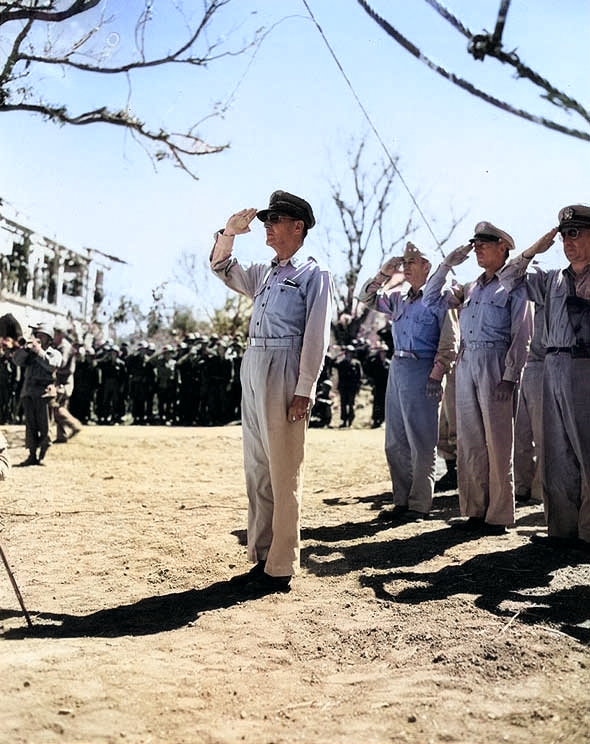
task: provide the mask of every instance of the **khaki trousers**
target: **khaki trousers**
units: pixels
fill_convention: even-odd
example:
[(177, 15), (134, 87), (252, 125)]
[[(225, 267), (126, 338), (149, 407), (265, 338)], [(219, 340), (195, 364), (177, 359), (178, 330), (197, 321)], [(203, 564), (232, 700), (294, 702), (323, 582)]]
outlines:
[(439, 419), (437, 451), (440, 457), (446, 460), (456, 460), (457, 456), (457, 433), (456, 410), (456, 393), (455, 368), (446, 375), (445, 383)]
[(456, 371), (457, 446), (458, 450), (457, 467), (459, 496), (461, 512), (464, 516), (482, 518), (488, 523), (509, 526), (515, 523), (515, 510), (513, 480), (513, 447), (514, 407), (513, 400), (495, 401), (495, 390), (502, 378), (504, 370), (505, 349), (490, 348), (486, 349), (467, 349), (461, 352)]
[(590, 542), (590, 359), (574, 359), (567, 353), (547, 354), (545, 361), (543, 387), (543, 429), (544, 497), (549, 536), (575, 538)]
[(543, 500), (542, 455), (542, 417), (543, 361), (531, 360), (526, 364), (522, 377), (515, 426), (514, 461), (514, 472), (515, 490), (518, 495), (530, 491), (533, 498)]
[(248, 346), (241, 365), (243, 450), (248, 504), (248, 556), (251, 561), (266, 560), (265, 572), (272, 576), (292, 576), (299, 567), (300, 551), (300, 516), (307, 421), (289, 422), (287, 416), (297, 382), (300, 356), (298, 348), (265, 348)]

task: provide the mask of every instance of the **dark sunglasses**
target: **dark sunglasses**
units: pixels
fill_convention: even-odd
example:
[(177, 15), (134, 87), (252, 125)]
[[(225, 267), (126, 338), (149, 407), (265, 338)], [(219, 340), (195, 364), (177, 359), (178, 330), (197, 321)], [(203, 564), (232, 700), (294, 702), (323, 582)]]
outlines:
[(560, 230), (560, 233), (562, 240), (566, 237), (573, 239), (577, 239), (584, 228), (565, 228)]
[(488, 243), (496, 243), (500, 241), (500, 237), (489, 235), (481, 235), (470, 239), (469, 242), (473, 245)]
[(273, 212), (269, 212), (269, 213), (264, 221), (264, 224), (270, 223), (271, 224), (277, 224), (283, 221), (297, 221), (296, 218), (290, 217), (279, 213)]

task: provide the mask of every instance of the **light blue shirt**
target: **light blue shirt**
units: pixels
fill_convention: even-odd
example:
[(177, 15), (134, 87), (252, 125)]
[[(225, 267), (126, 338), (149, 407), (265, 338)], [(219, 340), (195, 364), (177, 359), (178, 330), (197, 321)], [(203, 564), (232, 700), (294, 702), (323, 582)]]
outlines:
[(311, 398), (323, 365), (329, 341), (332, 316), (332, 282), (329, 272), (321, 268), (314, 258), (301, 256), (299, 251), (288, 259), (280, 262), (276, 257), (271, 263), (257, 263), (244, 267), (234, 256), (212, 264), (212, 269), (227, 286), (253, 300), (253, 309), (249, 327), (249, 336), (257, 338), (275, 338), (300, 337), (302, 341), (299, 377), (295, 394)]

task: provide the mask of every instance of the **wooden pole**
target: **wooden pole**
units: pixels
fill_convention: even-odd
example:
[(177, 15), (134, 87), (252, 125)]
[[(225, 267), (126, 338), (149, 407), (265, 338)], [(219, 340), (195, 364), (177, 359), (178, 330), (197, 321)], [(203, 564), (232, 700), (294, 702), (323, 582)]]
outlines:
[(0, 554), (14, 590), (26, 620), (29, 628), (32, 628), (33, 626), (31, 619), (27, 611), (21, 594), (2, 547), (0, 545)]

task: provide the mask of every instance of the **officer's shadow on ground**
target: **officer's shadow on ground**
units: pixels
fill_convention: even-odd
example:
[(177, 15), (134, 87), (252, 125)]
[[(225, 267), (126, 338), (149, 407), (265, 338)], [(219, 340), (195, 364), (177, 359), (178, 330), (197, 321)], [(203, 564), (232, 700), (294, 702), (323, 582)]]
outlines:
[[(177, 629), (198, 621), (201, 614), (213, 610), (223, 609), (258, 597), (241, 593), (228, 581), (221, 581), (200, 589), (194, 589), (182, 592), (144, 598), (134, 603), (101, 610), (87, 615), (79, 616), (68, 614), (30, 612), (33, 624), (31, 628), (27, 627), (9, 629), (2, 634), (5, 639), (98, 637), (143, 636)], [(0, 610), (0, 621), (22, 615), (6, 610)]]
[[(361, 586), (372, 588), (377, 598), (397, 603), (418, 604), (423, 602), (444, 601), (457, 594), (475, 595), (474, 605), (500, 617), (518, 617), (519, 621), (530, 624), (546, 623), (559, 626), (561, 630), (585, 642), (590, 642), (590, 587), (583, 575), (579, 576), (583, 583), (551, 591), (550, 586), (555, 572), (579, 566), (584, 575), (588, 573), (589, 556), (575, 550), (549, 550), (529, 543), (513, 549), (476, 555), (461, 564), (448, 566), (433, 572), (395, 571), (360, 577)], [(404, 584), (398, 591), (395, 587), (399, 580)], [(409, 587), (408, 582), (416, 582)]]
[[(431, 526), (436, 520), (453, 518), (460, 513), (457, 493), (438, 496), (434, 499), (430, 521), (417, 524), (424, 525), (424, 532), (411, 538), (404, 535), (406, 525), (400, 524), (395, 528), (391, 523), (380, 519), (379, 514), (385, 509), (392, 508), (392, 496), (390, 492), (355, 498), (356, 503), (366, 504), (368, 508), (367, 519), (360, 521), (348, 521), (337, 524), (314, 527), (302, 526), (302, 542), (307, 543), (302, 550), (302, 561), (310, 571), (318, 575), (341, 575), (364, 568), (387, 568), (393, 565), (414, 565), (443, 553), (447, 548), (470, 539), (468, 535), (448, 528), (433, 530)], [(327, 505), (339, 507), (350, 504), (350, 499), (332, 499), (324, 501)], [(386, 533), (380, 541), (375, 538), (382, 533)]]
[[(585, 575), (590, 571), (588, 556), (575, 550), (553, 551), (528, 543), (513, 549), (489, 552), (489, 540), (503, 539), (461, 532), (447, 526), (433, 529), (432, 521), (456, 517), (460, 513), (456, 494), (435, 497), (431, 522), (418, 523), (425, 529), (417, 534), (408, 535), (404, 525), (394, 528), (374, 517), (366, 521), (303, 529), (302, 535), (306, 543), (302, 552), (302, 560), (308, 571), (320, 576), (336, 576), (358, 571), (360, 585), (372, 589), (378, 599), (398, 603), (418, 604), (422, 602), (446, 600), (456, 594), (476, 595), (475, 605), (498, 616), (513, 616), (516, 612), (521, 622), (557, 624), (566, 632), (583, 641), (590, 641), (590, 587), (582, 575), (579, 585), (551, 592), (550, 586), (555, 572), (561, 569), (578, 566)], [(455, 546), (478, 540), (482, 541), (482, 552), (461, 564), (449, 566), (431, 573), (407, 570), (425, 563)], [(529, 533), (531, 527), (544, 527), (542, 504), (529, 504), (536, 508), (526, 513), (517, 511), (516, 532), (523, 528)], [(371, 504), (383, 505), (383, 495), (363, 499)], [(403, 582), (400, 589), (395, 589), (398, 581)], [(383, 531), (382, 539), (375, 539)]]
[[(362, 499), (371, 503), (373, 514), (369, 520), (302, 529), (302, 538), (307, 543), (302, 550), (302, 562), (308, 571), (319, 576), (338, 575), (370, 569), (381, 573), (359, 576), (360, 585), (372, 588), (378, 599), (412, 604), (430, 600), (443, 600), (457, 593), (477, 594), (476, 604), (492, 613), (505, 614), (502, 603), (507, 600), (526, 603), (526, 609), (521, 619), (528, 622), (560, 622), (579, 631), (570, 633), (583, 640), (590, 632), (580, 625), (585, 618), (590, 600), (590, 587), (582, 585), (558, 592), (541, 591), (549, 586), (552, 572), (572, 564), (572, 556), (551, 551), (545, 552), (528, 545), (512, 550), (478, 555), (458, 566), (450, 566), (433, 573), (395, 571), (396, 568), (416, 566), (444, 553), (448, 548), (478, 538), (449, 528), (432, 529), (427, 523), (424, 532), (407, 537), (377, 519), (373, 511), (388, 503), (390, 493)], [(177, 629), (195, 623), (204, 612), (226, 608), (259, 597), (243, 595), (227, 580), (199, 589), (145, 598), (133, 603), (102, 610), (82, 616), (67, 614), (32, 612), (34, 626), (6, 630), (5, 639), (20, 639), (26, 637), (49, 638), (142, 636)], [(436, 497), (432, 514), (442, 518), (456, 516), (458, 512), (457, 496)], [(519, 524), (542, 524), (542, 514), (529, 514), (519, 519)], [(0, 610), (0, 621), (22, 615), (6, 610)], [(246, 530), (235, 530), (234, 534), (241, 545), (245, 544)], [(406, 588), (396, 593), (393, 586), (399, 578)], [(388, 531), (382, 540), (374, 540), (382, 531)], [(407, 581), (416, 581), (416, 585), (407, 589)], [(537, 592), (521, 593), (535, 588)]]

